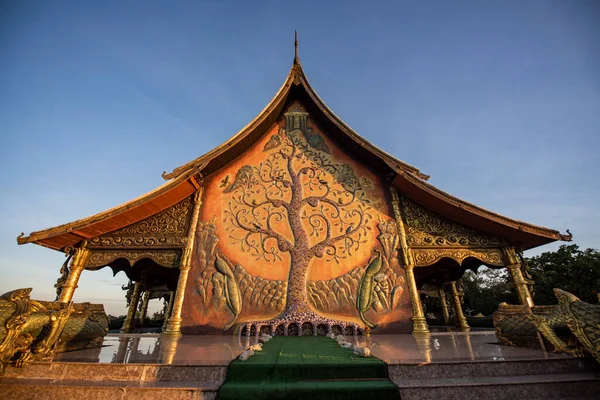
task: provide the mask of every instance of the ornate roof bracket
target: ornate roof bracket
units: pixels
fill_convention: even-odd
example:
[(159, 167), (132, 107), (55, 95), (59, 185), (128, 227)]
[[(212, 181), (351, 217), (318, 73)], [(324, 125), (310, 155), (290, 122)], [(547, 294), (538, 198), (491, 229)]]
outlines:
[(182, 250), (122, 250), (118, 251), (110, 250), (92, 250), (86, 269), (89, 270), (95, 270), (107, 266), (119, 259), (126, 259), (132, 267), (137, 262), (143, 259), (149, 259), (161, 266), (167, 268), (179, 268)]
[(427, 180), (429, 176), (420, 172), (416, 167), (407, 164), (387, 153), (363, 138), (349, 127), (343, 120), (334, 113), (318, 95), (309, 83), (298, 58), (296, 56), (294, 62), (283, 85), (267, 106), (253, 120), (234, 136), (220, 146), (188, 163), (176, 168), (170, 173), (163, 172), (162, 177), (167, 180), (175, 178), (191, 170), (199, 171), (216, 158), (229, 151), (234, 147), (241, 146), (248, 147), (254, 143), (245, 138), (256, 134), (255, 130), (264, 128), (263, 121), (272, 120), (281, 110), (286, 101), (293, 87), (301, 87), (306, 93), (316, 108), (321, 111), (322, 115), (336, 127), (349, 141), (354, 142), (395, 171), (404, 171), (412, 173), (420, 179)]
[[(555, 230), (515, 220), (474, 205), (449, 194), (420, 179), (412, 173), (401, 171), (393, 179), (392, 185), (407, 198), (427, 209), (434, 209), (446, 219), (462, 225), (472, 227), (489, 236), (499, 238), (503, 241), (509, 241), (511, 245), (528, 249), (558, 240), (571, 240), (572, 234), (564, 235)], [(500, 246), (500, 243), (488, 243), (493, 247)]]
[(416, 267), (423, 267), (432, 265), (444, 258), (452, 259), (460, 265), (468, 258), (475, 258), (488, 265), (499, 266), (505, 265), (501, 248), (505, 245), (505, 241), (501, 238), (478, 231), (467, 226), (443, 217), (432, 211), (403, 196), (400, 196), (400, 205), (403, 211), (403, 220), (405, 227), (407, 245), (411, 250)]
[(184, 248), (187, 242), (187, 233), (189, 226), (193, 204), (191, 196), (182, 201), (154, 215), (143, 220), (104, 235), (97, 237), (91, 238), (88, 243), (89, 249), (157, 249)]
[(415, 249), (413, 247), (412, 252), (416, 267), (424, 267), (432, 265), (444, 258), (448, 258), (454, 260), (460, 265), (468, 258), (474, 258), (487, 265), (500, 267), (505, 266), (501, 249), (497, 248), (484, 248), (480, 249), (472, 248), (437, 248)]

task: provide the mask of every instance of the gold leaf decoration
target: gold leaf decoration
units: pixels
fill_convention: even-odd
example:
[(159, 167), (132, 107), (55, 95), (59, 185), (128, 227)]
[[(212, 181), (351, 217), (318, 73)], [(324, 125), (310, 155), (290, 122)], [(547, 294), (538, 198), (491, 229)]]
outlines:
[(503, 242), (501, 238), (486, 234), (441, 216), (402, 196), (402, 206), (404, 210), (405, 223), (407, 228), (407, 244), (411, 247), (465, 246), (488, 247), (499, 247), (503, 246)]

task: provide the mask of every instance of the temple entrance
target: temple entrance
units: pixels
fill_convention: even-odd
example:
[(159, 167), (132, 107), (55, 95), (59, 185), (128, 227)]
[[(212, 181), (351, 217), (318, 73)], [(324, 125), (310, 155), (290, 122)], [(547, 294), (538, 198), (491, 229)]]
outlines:
[[(462, 279), (467, 271), (475, 277), (481, 268), (499, 268), (486, 264), (474, 257), (468, 257), (460, 264), (455, 260), (448, 258), (443, 258), (432, 265), (416, 269), (415, 274), (422, 309), (428, 325), (432, 327), (455, 326), (457, 330), (466, 331), (470, 329), (470, 324), (467, 317), (471, 317), (473, 310), (464, 301), (466, 289)], [(491, 328), (491, 319), (489, 323)]]
[(170, 314), (171, 308), (171, 300), (174, 296), (179, 276), (179, 269), (163, 267), (149, 258), (143, 258), (131, 265), (129, 260), (122, 257), (102, 267), (90, 268), (92, 270), (100, 270), (110, 267), (114, 276), (123, 276), (128, 279), (121, 287), (126, 307), (126, 313), (108, 317), (110, 321), (109, 329), (113, 331), (119, 330), (124, 333), (131, 333), (135, 332), (144, 333), (152, 332), (161, 333), (166, 325), (166, 320)]

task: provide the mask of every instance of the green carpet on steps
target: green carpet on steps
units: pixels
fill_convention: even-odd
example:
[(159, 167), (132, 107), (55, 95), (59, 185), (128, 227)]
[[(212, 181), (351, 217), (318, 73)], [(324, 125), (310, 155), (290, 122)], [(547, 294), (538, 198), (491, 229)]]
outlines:
[(387, 364), (374, 357), (365, 358), (355, 355), (352, 350), (340, 347), (336, 341), (323, 336), (311, 336), (295, 337), (277, 336), (263, 345), (263, 350), (256, 353), (246, 361), (234, 360), (229, 366), (226, 380), (219, 392), (219, 400), (238, 399), (357, 399), (364, 400), (375, 399), (379, 400), (399, 399), (399, 389), (388, 379)]

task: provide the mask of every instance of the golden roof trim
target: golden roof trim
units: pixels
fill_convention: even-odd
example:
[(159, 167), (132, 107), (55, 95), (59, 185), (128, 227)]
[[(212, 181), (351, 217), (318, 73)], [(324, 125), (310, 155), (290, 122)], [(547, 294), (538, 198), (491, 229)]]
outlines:
[[(104, 211), (95, 214), (90, 216), (67, 223), (46, 229), (32, 232), (26, 237), (23, 232), (16, 238), (19, 245), (38, 241), (65, 234), (72, 234), (80, 237), (84, 239), (88, 238), (76, 232), (78, 230), (118, 215), (128, 210), (138, 206), (157, 197), (191, 178), (194, 174), (186, 173), (173, 180), (169, 181), (146, 193), (131, 200)], [(37, 243), (47, 247), (51, 247), (41, 243)]]
[(166, 180), (172, 179), (177, 177), (190, 169), (197, 167), (200, 164), (204, 164), (223, 153), (223, 152), (240, 141), (269, 115), (272, 110), (279, 104), (281, 100), (287, 98), (288, 90), (293, 83), (294, 71), (293, 66), (286, 79), (281, 87), (273, 98), (263, 109), (257, 116), (232, 137), (219, 146), (199, 157), (181, 166), (176, 168), (170, 173), (163, 172), (162, 177)]
[(549, 238), (556, 240), (571, 241), (572, 236), (567, 229), (567, 234), (562, 234), (556, 230), (532, 224), (522, 221), (513, 219), (468, 202), (458, 198), (440, 189), (429, 183), (422, 180), (410, 173), (405, 173), (401, 172), (397, 175), (404, 177), (407, 180), (434, 196), (454, 206), (493, 221), (512, 228), (532, 234)]
[(310, 84), (301, 66), (298, 71), (299, 78), (310, 96), (316, 104), (321, 106), (320, 108), (324, 115), (330, 119), (336, 126), (357, 143), (368, 150), (373, 153), (381, 159), (393, 170), (397, 172), (403, 170), (412, 173), (420, 179), (427, 180), (430, 176), (422, 173), (419, 169), (398, 159), (370, 142), (362, 137), (347, 124), (336, 114), (332, 111), (316, 92)]
[(426, 180), (430, 177), (420, 172), (417, 168), (402, 161), (389, 154), (362, 137), (346, 124), (340, 117), (336, 115), (318, 95), (309, 83), (298, 58), (294, 58), (294, 63), (284, 83), (274, 97), (267, 105), (254, 119), (235, 135), (225, 142), (211, 151), (175, 169), (169, 173), (163, 172), (162, 177), (167, 180), (172, 179), (191, 169), (196, 169), (200, 163), (206, 164), (211, 160), (217, 157), (234, 145), (238, 143), (271, 114), (287, 97), (292, 85), (302, 85), (315, 104), (330, 121), (352, 140), (385, 162), (394, 171), (404, 170), (413, 173), (421, 179)]

